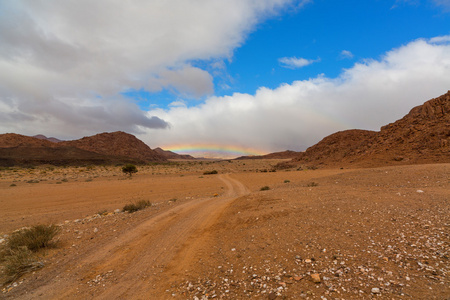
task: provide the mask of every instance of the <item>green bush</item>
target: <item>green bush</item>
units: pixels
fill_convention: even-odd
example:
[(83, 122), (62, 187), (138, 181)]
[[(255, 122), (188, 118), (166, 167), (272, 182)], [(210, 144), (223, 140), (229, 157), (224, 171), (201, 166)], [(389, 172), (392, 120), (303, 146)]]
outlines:
[(123, 211), (126, 211), (130, 213), (137, 212), (135, 211), (141, 210), (152, 205), (150, 201), (146, 200), (141, 200), (136, 203), (134, 203), (128, 204), (123, 207)]
[(270, 189), (270, 187), (268, 186), (263, 186), (265, 187), (261, 187), (260, 190), (261, 191), (271, 190)]
[(138, 171), (136, 166), (132, 164), (128, 164), (122, 167), (122, 172), (129, 175), (131, 177), (133, 173), (137, 173)]

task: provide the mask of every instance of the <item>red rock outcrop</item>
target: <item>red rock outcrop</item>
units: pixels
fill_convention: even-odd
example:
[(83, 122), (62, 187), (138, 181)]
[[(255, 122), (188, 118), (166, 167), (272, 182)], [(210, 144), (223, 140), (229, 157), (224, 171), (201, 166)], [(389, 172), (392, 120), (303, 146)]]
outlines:
[(148, 161), (165, 161), (166, 158), (155, 152), (147, 145), (133, 135), (120, 131), (109, 133), (102, 133), (76, 140), (57, 143), (62, 146), (72, 146), (81, 149), (101, 154), (115, 156), (133, 158)]
[(428, 163), (450, 162), (450, 91), (439, 97), (430, 100), (419, 106), (413, 108), (407, 115), (393, 123), (383, 126), (379, 132), (362, 130), (349, 130), (338, 132), (326, 137), (315, 145), (302, 152), (290, 162), (278, 166), (283, 167), (302, 165), (315, 165), (342, 166), (346, 165), (361, 166), (377, 166), (395, 164), (405, 164)]

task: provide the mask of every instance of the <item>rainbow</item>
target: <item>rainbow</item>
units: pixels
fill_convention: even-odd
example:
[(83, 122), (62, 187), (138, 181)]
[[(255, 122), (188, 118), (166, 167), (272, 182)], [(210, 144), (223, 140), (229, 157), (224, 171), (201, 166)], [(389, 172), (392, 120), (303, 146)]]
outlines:
[(193, 155), (194, 157), (205, 156), (203, 157), (225, 158), (229, 158), (242, 156), (259, 155), (263, 155), (268, 153), (266, 152), (252, 148), (236, 146), (225, 145), (207, 144), (196, 144), (192, 145), (171, 145), (163, 147), (164, 150), (168, 150), (180, 154), (186, 154)]

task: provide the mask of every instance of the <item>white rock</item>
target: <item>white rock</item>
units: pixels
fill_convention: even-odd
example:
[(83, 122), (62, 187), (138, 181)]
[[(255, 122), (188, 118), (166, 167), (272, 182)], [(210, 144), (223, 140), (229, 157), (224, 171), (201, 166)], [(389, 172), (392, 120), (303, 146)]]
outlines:
[(415, 192), (420, 193), (424, 193), (424, 191), (422, 190), (418, 190)]
[(372, 288), (371, 291), (373, 294), (379, 294), (380, 293), (380, 289), (378, 288)]

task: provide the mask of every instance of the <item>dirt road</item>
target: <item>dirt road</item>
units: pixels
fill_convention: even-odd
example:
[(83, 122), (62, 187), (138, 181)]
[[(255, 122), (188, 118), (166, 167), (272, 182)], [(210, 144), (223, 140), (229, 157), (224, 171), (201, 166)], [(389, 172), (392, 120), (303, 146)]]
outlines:
[[(239, 197), (249, 193), (248, 189), (238, 181), (226, 174), (218, 177), (226, 186), (226, 192), (223, 196), (190, 201), (144, 220), (131, 231), (127, 231), (111, 240), (104, 241), (100, 244), (95, 244), (74, 256), (66, 263), (64, 268), (48, 270), (47, 275), (35, 282), (36, 288), (31, 294), (22, 295), (17, 298), (30, 299), (86, 299), (94, 297), (98, 299), (161, 299), (163, 291), (159, 287), (159, 282), (166, 280), (169, 275), (171, 281), (177, 281), (177, 274), (183, 272), (183, 266), (188, 265), (190, 261), (202, 247), (209, 227), (213, 225), (226, 207)], [(94, 283), (107, 275), (110, 279), (106, 285), (92, 285), (86, 284), (90, 279)]]

